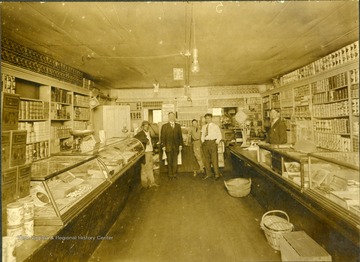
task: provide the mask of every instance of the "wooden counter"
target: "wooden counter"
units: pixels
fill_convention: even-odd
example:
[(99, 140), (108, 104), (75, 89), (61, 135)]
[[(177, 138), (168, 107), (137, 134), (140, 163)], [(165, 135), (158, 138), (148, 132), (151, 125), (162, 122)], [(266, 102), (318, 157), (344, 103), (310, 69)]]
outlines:
[(360, 257), (359, 230), (346, 223), (338, 214), (332, 212), (308, 195), (303, 193), (301, 188), (290, 183), (270, 168), (265, 165), (257, 163), (257, 151), (247, 151), (237, 146), (231, 146), (230, 149), (234, 171), (245, 177), (252, 177), (252, 188), (251, 193), (265, 209), (269, 210), (278, 209), (285, 211), (289, 216), (291, 221), (295, 226), (295, 231), (303, 230), (327, 250), (332, 255), (333, 261), (359, 261)]

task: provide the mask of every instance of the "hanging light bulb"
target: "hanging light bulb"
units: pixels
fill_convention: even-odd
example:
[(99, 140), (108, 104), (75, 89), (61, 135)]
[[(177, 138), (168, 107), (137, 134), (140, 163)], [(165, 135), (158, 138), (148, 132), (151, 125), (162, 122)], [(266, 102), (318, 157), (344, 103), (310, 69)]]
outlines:
[(198, 60), (198, 50), (195, 48), (194, 47), (193, 54), (193, 60), (191, 66), (191, 71), (194, 73), (198, 73), (200, 70), (200, 66)]
[(198, 60), (198, 50), (196, 46), (196, 42), (195, 27), (195, 18), (193, 13), (193, 9), (192, 8), (192, 13), (193, 33), (194, 43), (193, 56), (193, 60), (191, 66), (191, 72), (194, 73), (198, 73), (200, 70), (200, 66)]

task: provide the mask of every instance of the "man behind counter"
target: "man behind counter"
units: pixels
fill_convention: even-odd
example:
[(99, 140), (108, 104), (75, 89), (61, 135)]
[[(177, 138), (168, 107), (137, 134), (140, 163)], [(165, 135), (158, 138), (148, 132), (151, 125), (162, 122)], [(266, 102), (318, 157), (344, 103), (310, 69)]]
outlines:
[(286, 144), (287, 142), (287, 134), (286, 129), (287, 131), (286, 124), (281, 120), (280, 115), (280, 111), (277, 109), (272, 108), (274, 109), (271, 109), (270, 114), (271, 127), (269, 128), (267, 140), (270, 144)]

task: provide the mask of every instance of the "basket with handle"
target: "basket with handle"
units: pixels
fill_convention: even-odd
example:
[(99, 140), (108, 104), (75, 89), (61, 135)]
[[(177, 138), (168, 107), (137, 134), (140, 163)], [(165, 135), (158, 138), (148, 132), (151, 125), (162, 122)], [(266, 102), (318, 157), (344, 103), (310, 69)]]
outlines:
[[(279, 210), (273, 210), (266, 212), (262, 217), (262, 219), (260, 225), (265, 234), (267, 240), (271, 247), (275, 249), (276, 250), (280, 250), (280, 239), (282, 238), (282, 234), (287, 232), (291, 232), (294, 228), (293, 224), (289, 222), (289, 217), (286, 212)], [(277, 215), (274, 214), (279, 214), (285, 217), (286, 217), (286, 219)]]

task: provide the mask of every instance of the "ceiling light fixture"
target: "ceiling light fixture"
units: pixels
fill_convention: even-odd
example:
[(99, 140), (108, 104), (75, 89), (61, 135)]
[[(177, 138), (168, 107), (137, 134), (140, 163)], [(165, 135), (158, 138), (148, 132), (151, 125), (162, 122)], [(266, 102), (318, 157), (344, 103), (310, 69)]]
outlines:
[(198, 73), (200, 71), (200, 67), (198, 59), (198, 49), (196, 48), (196, 44), (195, 27), (195, 17), (194, 19), (193, 9), (192, 11), (193, 29), (194, 44), (193, 55), (193, 60), (191, 66), (191, 72), (194, 73)]

